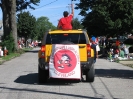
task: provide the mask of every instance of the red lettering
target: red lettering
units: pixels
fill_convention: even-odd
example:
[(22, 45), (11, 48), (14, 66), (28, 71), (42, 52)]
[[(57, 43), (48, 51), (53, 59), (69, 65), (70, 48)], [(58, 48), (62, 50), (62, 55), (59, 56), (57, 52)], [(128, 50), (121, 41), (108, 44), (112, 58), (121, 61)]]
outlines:
[(61, 73), (55, 70), (54, 72), (57, 76), (66, 78), (75, 74), (75, 71), (74, 71), (67, 73)]

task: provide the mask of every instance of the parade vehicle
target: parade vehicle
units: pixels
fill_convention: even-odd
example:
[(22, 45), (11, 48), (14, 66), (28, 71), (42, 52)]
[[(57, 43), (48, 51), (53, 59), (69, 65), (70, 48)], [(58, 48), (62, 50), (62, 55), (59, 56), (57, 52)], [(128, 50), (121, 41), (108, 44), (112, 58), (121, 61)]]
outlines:
[(70, 79), (82, 81), (82, 78), (84, 74), (85, 76), (85, 81), (89, 82), (93, 82), (94, 80), (95, 75), (94, 62), (94, 50), (91, 48), (90, 43), (90, 41), (87, 32), (84, 30), (78, 29), (80, 30), (59, 30), (49, 31), (45, 33), (41, 43), (37, 45), (41, 46), (40, 47), (40, 49), (38, 52), (38, 77), (39, 83), (44, 83), (53, 78), (58, 79)]

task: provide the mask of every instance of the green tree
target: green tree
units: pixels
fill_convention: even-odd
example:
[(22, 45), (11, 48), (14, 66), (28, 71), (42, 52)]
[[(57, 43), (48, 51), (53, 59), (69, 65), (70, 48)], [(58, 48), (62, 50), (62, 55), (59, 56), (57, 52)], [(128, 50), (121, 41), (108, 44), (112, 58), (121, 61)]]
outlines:
[(84, 16), (83, 23), (82, 23), (84, 27), (88, 30), (90, 34), (97, 35), (121, 35), (125, 33), (126, 32), (133, 33), (133, 0), (80, 0), (80, 2), (81, 3), (77, 4), (76, 9), (81, 9), (80, 15)]
[(18, 36), (20, 37), (24, 37), (26, 41), (28, 38), (34, 38), (34, 36), (36, 33), (35, 34), (36, 22), (36, 18), (28, 12), (24, 12), (17, 15), (18, 18), (17, 19), (18, 25), (17, 23), (18, 30), (17, 28), (18, 32)]
[(83, 26), (81, 25), (81, 21), (78, 20), (78, 18), (74, 18), (72, 22), (73, 29), (83, 29)]
[[(13, 37), (14, 40), (11, 39), (13, 38), (7, 38), (12, 40), (9, 40), (14, 42), (9, 42), (8, 44), (3, 42), (5, 45), (3, 46), (7, 46), (13, 44), (11, 43), (15, 43), (12, 45), (14, 45), (13, 50), (11, 51), (13, 51), (17, 50), (18, 46), (17, 45), (17, 30), (16, 26), (17, 28), (16, 21), (16, 17), (15, 19), (16, 15), (16, 1), (12, 0), (0, 0), (0, 6), (2, 10), (3, 14), (3, 24), (4, 36), (1, 38), (4, 40), (6, 40), (7, 37)], [(10, 19), (10, 21), (8, 20), (6, 19)], [(12, 35), (10, 35), (11, 32)]]
[(0, 6), (2, 10), (3, 16), (3, 26), (4, 34), (3, 39), (9, 37), (10, 33), (12, 33), (12, 38), (13, 36), (15, 47), (14, 45), (15, 49), (18, 49), (17, 44), (17, 32), (16, 17), (16, 11), (23, 10), (21, 9), (26, 9), (28, 7), (33, 8), (31, 9), (35, 9), (32, 7), (32, 4), (35, 5), (41, 1), (39, 0), (0, 0)]
[(22, 11), (23, 9), (27, 9), (28, 7), (32, 9), (36, 9), (31, 5), (38, 5), (39, 2), (40, 4), (40, 0), (16, 0), (17, 7), (16, 5), (17, 12), (18, 11)]
[(51, 28), (51, 30), (55, 30), (56, 28), (51, 22), (50, 23), (48, 18), (43, 16), (43, 17), (38, 18), (36, 22), (36, 37), (38, 40), (42, 40), (42, 38), (45, 32), (49, 31)]

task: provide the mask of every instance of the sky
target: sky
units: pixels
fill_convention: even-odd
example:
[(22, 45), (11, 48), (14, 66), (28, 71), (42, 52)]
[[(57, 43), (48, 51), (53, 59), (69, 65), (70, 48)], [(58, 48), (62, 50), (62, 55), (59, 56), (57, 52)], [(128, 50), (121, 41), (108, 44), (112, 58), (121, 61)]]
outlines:
[[(36, 17), (37, 18), (41, 17), (42, 16), (48, 17), (50, 22), (54, 25), (57, 26), (58, 22), (58, 21), (62, 16), (63, 18), (63, 12), (66, 11), (70, 12), (71, 14), (71, 10), (70, 7), (71, 1), (74, 5), (75, 8), (75, 3), (79, 3), (80, 0), (73, 1), (69, 0), (40, 0), (40, 3), (37, 4), (40, 6), (33, 6), (37, 9), (35, 10), (30, 9), (26, 10), (23, 11), (29, 11), (31, 14), (32, 15)], [(81, 10), (78, 10), (74, 9), (74, 18), (78, 18), (80, 21), (82, 18), (82, 16), (78, 15), (80, 11)], [(2, 20), (2, 12), (0, 8), (0, 20)]]

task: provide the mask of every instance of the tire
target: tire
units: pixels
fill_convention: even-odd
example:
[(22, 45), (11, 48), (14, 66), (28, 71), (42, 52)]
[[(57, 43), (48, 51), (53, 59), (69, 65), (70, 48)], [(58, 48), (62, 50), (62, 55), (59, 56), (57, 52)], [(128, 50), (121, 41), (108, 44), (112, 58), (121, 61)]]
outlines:
[(86, 72), (86, 82), (94, 82), (95, 74), (94, 64), (92, 64), (92, 68)]
[(49, 71), (43, 70), (42, 70), (38, 65), (38, 82), (41, 83), (46, 83), (48, 80), (48, 75), (49, 77), (48, 72)]

